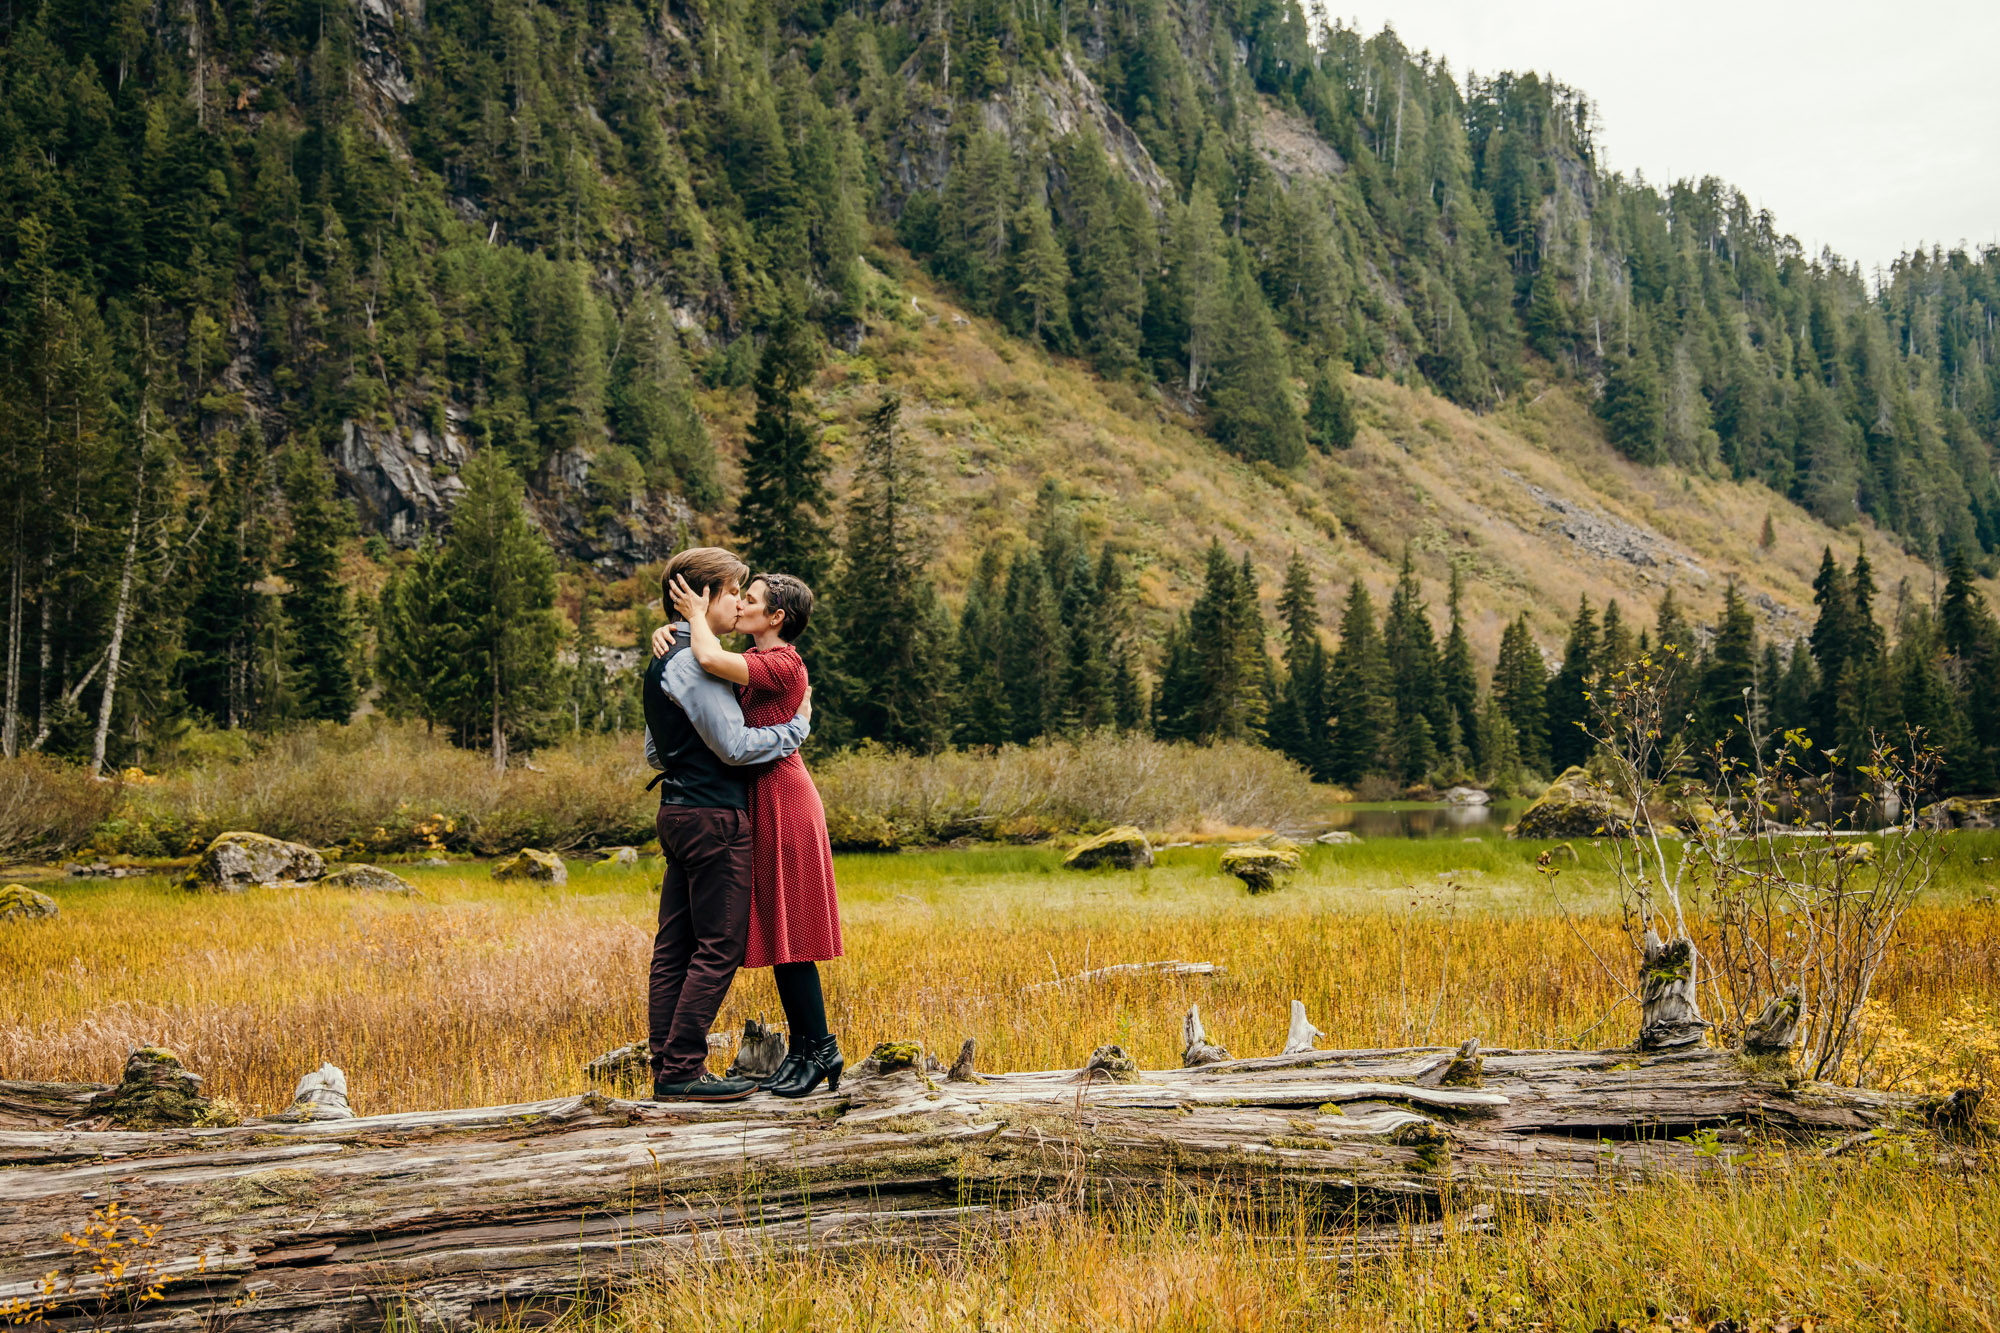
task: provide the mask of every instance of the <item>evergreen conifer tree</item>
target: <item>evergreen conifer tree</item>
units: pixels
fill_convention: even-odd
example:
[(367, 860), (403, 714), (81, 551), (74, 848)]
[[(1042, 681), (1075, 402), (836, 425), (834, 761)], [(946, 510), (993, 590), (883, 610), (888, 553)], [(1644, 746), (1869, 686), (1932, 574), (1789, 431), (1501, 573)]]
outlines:
[(1956, 790), (1988, 790), (1994, 785), (2000, 766), (2000, 626), (1974, 583), (1971, 567), (1962, 552), (1954, 552), (1948, 564), (1947, 579), (1939, 614), (1939, 643), (1945, 655), (1944, 669), (1965, 719), (1967, 739), (1963, 754), (1952, 763), (1951, 779)]
[(953, 738), (958, 745), (979, 747), (997, 746), (1013, 739), (1009, 695), (1001, 670), (1007, 629), (1004, 615), (1001, 560), (999, 550), (989, 545), (983, 551), (962, 605), (957, 646), (958, 686), (954, 701)]
[(1002, 676), (1006, 684), (1013, 741), (1026, 743), (1054, 730), (1060, 721), (1062, 679), (1068, 653), (1056, 599), (1044, 562), (1033, 551), (1018, 549), (1009, 567), (1005, 591), (1005, 628), (1003, 633)]
[(1333, 361), (1323, 363), (1314, 379), (1306, 419), (1307, 435), (1314, 447), (1323, 453), (1351, 447), (1356, 435), (1356, 422), (1352, 403), (1344, 383), (1344, 375)]
[(788, 302), (770, 333), (758, 364), (754, 385), (756, 413), (745, 441), (743, 484), (735, 521), (744, 557), (755, 571), (791, 573), (817, 589), (827, 575), (832, 547), (828, 535), (831, 502), (825, 479), (828, 462), (804, 395), (818, 364), (812, 333), (794, 303)]
[(1588, 696), (1598, 665), (1599, 648), (1596, 622), (1586, 597), (1580, 597), (1577, 615), (1572, 621), (1561, 666), (1548, 685), (1547, 713), (1551, 767), (1558, 773), (1570, 766), (1584, 763), (1594, 747), (1584, 729), (1594, 722)]
[(835, 739), (873, 739), (893, 748), (930, 754), (950, 741), (951, 717), (947, 685), (953, 666), (951, 625), (927, 571), (932, 551), (927, 476), (900, 426), (901, 399), (887, 393), (865, 418), (855, 489), (848, 504), (845, 547), (835, 619), (839, 633), (839, 691), (834, 707), (843, 724)]
[(1330, 769), (1334, 780), (1350, 786), (1385, 767), (1394, 715), (1388, 664), (1371, 599), (1364, 584), (1357, 578), (1351, 583), (1341, 619), (1339, 643), (1329, 673), (1331, 723), (1329, 731)]
[(1409, 555), (1406, 548), (1397, 584), (1384, 617), (1383, 645), (1394, 712), (1394, 752), (1399, 758), (1401, 779), (1412, 783), (1422, 780), (1438, 758), (1438, 744), (1448, 731), (1448, 702), (1440, 689), (1440, 662), (1434, 634)]
[(1526, 768), (1540, 775), (1550, 773), (1550, 739), (1547, 708), (1548, 674), (1524, 612), (1503, 631), (1492, 689), (1496, 705), (1513, 727), (1518, 758)]
[(1752, 729), (1755, 724), (1756, 645), (1752, 615), (1732, 580), (1726, 587), (1723, 613), (1702, 673), (1699, 691), (1700, 728), (1696, 734), (1704, 753), (1721, 741), (1725, 754), (1748, 763), (1752, 752)]
[(347, 722), (358, 700), (357, 659), (359, 634), (349, 592), (340, 567), (339, 543), (353, 528), (352, 510), (335, 499), (328, 467), (318, 452), (295, 448), (286, 465), (286, 490), (291, 528), (285, 549), (285, 574), (290, 588), (283, 600), (290, 641), (290, 690), (293, 713), (306, 719)]
[(430, 728), (453, 724), (453, 705), (459, 695), (468, 692), (460, 683), (463, 628), (456, 621), (442, 548), (426, 534), (408, 564), (389, 579), (378, 603), (376, 675), (381, 684), (383, 709), (395, 718), (421, 718)]
[(1462, 615), (1462, 570), (1454, 563), (1448, 593), (1450, 625), (1440, 664), (1440, 681), (1450, 725), (1458, 731), (1470, 767), (1476, 772), (1484, 771), (1487, 761), (1481, 746), (1481, 732), (1478, 716), (1478, 694), (1477, 671)]
[(452, 530), (442, 558), (447, 611), (462, 647), (453, 676), (443, 682), (462, 736), (469, 744), (484, 731), (497, 773), (504, 770), (511, 744), (538, 741), (547, 729), (556, 672), (555, 654), (563, 629), (554, 610), (555, 560), (546, 540), (528, 521), (520, 479), (494, 449), (478, 451), (461, 473), (467, 487), (452, 513)]
[(1320, 637), (1317, 604), (1308, 567), (1296, 551), (1288, 563), (1279, 610), (1287, 629), (1284, 656), (1287, 675), (1270, 723), (1272, 744), (1320, 779), (1327, 778), (1329, 770), (1326, 726), (1329, 709), (1327, 695), (1327, 661)]

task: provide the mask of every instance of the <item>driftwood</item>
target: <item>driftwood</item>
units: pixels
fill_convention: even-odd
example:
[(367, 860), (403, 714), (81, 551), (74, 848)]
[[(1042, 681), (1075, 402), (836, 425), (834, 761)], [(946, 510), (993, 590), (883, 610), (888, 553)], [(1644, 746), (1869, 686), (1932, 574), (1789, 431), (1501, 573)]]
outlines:
[(1643, 937), (1640, 996), (1642, 1009), (1639, 1044), (1643, 1048), (1657, 1050), (1694, 1046), (1699, 1043), (1707, 1025), (1698, 1012), (1693, 942), (1684, 936), (1665, 943), (1650, 926)]
[[(1099, 1047), (1084, 1070), (975, 1075), (969, 1043), (942, 1081), (916, 1043), (885, 1044), (849, 1071), (837, 1094), (692, 1107), (588, 1094), (522, 1105), (224, 1127), (129, 1131), (82, 1119), (101, 1085), (0, 1084), (0, 1301), (43, 1302), (55, 1327), (185, 1328), (212, 1321), (243, 1333), (315, 1333), (399, 1322), (455, 1329), (511, 1312), (557, 1309), (668, 1264), (744, 1248), (763, 1253), (885, 1244), (948, 1246), (970, 1229), (1014, 1226), (1061, 1209), (1183, 1192), (1211, 1206), (1305, 1203), (1328, 1223), (1330, 1249), (1366, 1251), (1347, 1229), (1398, 1224), (1422, 1234), (1503, 1194), (1562, 1201), (1665, 1173), (1728, 1172), (1729, 1156), (1679, 1140), (1700, 1128), (1742, 1127), (1766, 1135), (1853, 1139), (1928, 1108), (1891, 1094), (1789, 1081), (1772, 1063), (1709, 1048), (1594, 1052), (1460, 1048), (1301, 1052), (1142, 1072), (1120, 1047)], [(62, 1240), (111, 1205), (159, 1228), (148, 1245), (123, 1253), (129, 1276), (111, 1286)], [(319, 1070), (301, 1084), (301, 1100), (329, 1110), (338, 1071)], [(163, 1300), (132, 1306), (134, 1278), (158, 1284)], [(1934, 1113), (1965, 1115), (1965, 1098)]]

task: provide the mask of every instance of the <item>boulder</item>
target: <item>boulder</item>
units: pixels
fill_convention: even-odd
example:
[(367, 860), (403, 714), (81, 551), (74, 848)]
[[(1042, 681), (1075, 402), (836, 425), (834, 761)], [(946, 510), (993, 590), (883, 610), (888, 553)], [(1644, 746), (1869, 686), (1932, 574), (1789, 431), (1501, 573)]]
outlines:
[(1332, 830), (1319, 835), (1315, 840), (1318, 844), (1327, 845), (1356, 845), (1362, 841), (1358, 835), (1346, 830)]
[(1920, 820), (1926, 824), (1936, 824), (1953, 829), (1992, 829), (2000, 818), (2000, 797), (1988, 798), (1953, 797), (1924, 807), (1919, 813)]
[(1489, 794), (1484, 790), (1463, 786), (1455, 786), (1444, 792), (1443, 801), (1447, 804), (1457, 806), (1483, 806), (1489, 803)]
[(636, 848), (629, 846), (606, 849), (601, 859), (591, 865), (590, 869), (594, 871), (602, 870), (613, 871), (632, 868), (638, 864), (639, 854)]
[(325, 875), (325, 862), (320, 853), (312, 848), (252, 832), (224, 832), (211, 841), (183, 882), (190, 891), (239, 892), (247, 888), (293, 885), (318, 879)]
[(59, 908), (55, 899), (49, 895), (30, 889), (23, 885), (16, 883), (0, 888), (0, 921), (47, 919), (59, 916)]
[(1622, 833), (1629, 825), (1629, 819), (1620, 809), (1620, 803), (1614, 793), (1595, 779), (1582, 766), (1571, 766), (1553, 781), (1539, 799), (1522, 814), (1512, 834), (1518, 838), (1563, 838)]
[(1089, 839), (1079, 845), (1066, 856), (1063, 863), (1066, 868), (1084, 870), (1105, 866), (1128, 870), (1153, 867), (1154, 863), (1153, 851), (1145, 835), (1136, 827), (1127, 825), (1114, 828)]
[(132, 1129), (152, 1129), (234, 1122), (201, 1093), (202, 1078), (186, 1069), (174, 1052), (151, 1046), (132, 1049), (118, 1085), (92, 1098), (86, 1109), (89, 1115), (107, 1117), (115, 1124)]
[(413, 885), (392, 872), (370, 864), (358, 863), (340, 867), (320, 880), (320, 887), (413, 895), (416, 891)]
[(1225, 850), (1221, 859), (1221, 870), (1242, 880), (1251, 894), (1267, 892), (1280, 886), (1286, 876), (1300, 867), (1300, 854), (1294, 846), (1233, 845)]
[(563, 860), (556, 854), (531, 848), (525, 848), (512, 856), (492, 863), (491, 877), (498, 882), (521, 879), (554, 885), (565, 885), (567, 881), (567, 869)]

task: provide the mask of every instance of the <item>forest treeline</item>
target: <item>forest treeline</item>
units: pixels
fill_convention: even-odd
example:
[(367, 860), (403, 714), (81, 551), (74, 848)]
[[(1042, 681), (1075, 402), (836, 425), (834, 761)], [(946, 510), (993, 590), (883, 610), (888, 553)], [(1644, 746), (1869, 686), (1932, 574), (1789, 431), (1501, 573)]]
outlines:
[[(486, 577), (454, 530), (582, 459), (590, 512), (608, 516), (641, 491), (670, 491), (746, 533), (793, 503), (839, 531), (804, 434), (768, 406), (810, 392), (797, 367), (861, 334), (889, 236), (976, 310), (1111, 377), (1153, 384), (1199, 413), (1218, 446), (1281, 468), (1354, 438), (1347, 376), (1400, 376), (1475, 408), (1505, 401), (1533, 371), (1594, 397), (1613, 443), (1640, 461), (1763, 480), (1836, 526), (1863, 513), (1924, 557), (1990, 571), (2000, 536), (1993, 449), (2000, 436), (2000, 254), (1912, 253), (1876, 276), (1802, 248), (1734, 190), (1711, 179), (1659, 187), (1599, 170), (1585, 98), (1536, 75), (1463, 78), (1394, 37), (1312, 26), (1292, 0), (1186, 10), (1147, 0), (1082, 7), (1013, 4), (684, 6), (643, 0), (197, 1), (14, 0), (0, 16), (0, 513), (8, 545), (3, 748), (128, 758), (181, 720), (260, 726), (351, 709), (360, 644), (385, 645), (374, 683), (501, 749), (553, 709), (524, 703), (518, 719), (394, 657), (395, 635), (436, 623), (435, 602)], [(1261, 668), (1245, 646), (1223, 672), (1195, 615), (1163, 643), (1105, 630), (1103, 703), (1008, 702), (1007, 728), (1066, 725), (1062, 709), (1178, 735), (1233, 734), (1283, 722), (1301, 662)], [(403, 564), (375, 635), (340, 580), (337, 557), (356, 537), (329, 460), (354, 425), (463, 436), (473, 462), (437, 471), (456, 517)], [(940, 603), (892, 607), (914, 633), (898, 671), (963, 675), (969, 616), (1041, 599), (1050, 626), (1120, 577), (1100, 553), (1087, 573), (1042, 539), (1044, 589), (1006, 555), (955, 617)], [(1376, 766), (1406, 776), (1429, 754), (1486, 763), (1478, 717), (1398, 698)], [(742, 495), (724, 495), (696, 387), (748, 389), (760, 404)], [(957, 739), (954, 684), (908, 717), (858, 697), (839, 726), (916, 745)], [(569, 629), (536, 621), (527, 643), (489, 635), (486, 674), (558, 649)], [(823, 578), (884, 558), (861, 508), (846, 515), (852, 559), (827, 546)], [(1308, 170), (1264, 150), (1278, 117), (1321, 141)], [(540, 586), (548, 553), (480, 551)], [(1389, 607), (1384, 652), (1411, 652), (1411, 613)], [(1216, 684), (1279, 677), (1262, 704)], [(1976, 667), (1931, 659), (1961, 699)]]

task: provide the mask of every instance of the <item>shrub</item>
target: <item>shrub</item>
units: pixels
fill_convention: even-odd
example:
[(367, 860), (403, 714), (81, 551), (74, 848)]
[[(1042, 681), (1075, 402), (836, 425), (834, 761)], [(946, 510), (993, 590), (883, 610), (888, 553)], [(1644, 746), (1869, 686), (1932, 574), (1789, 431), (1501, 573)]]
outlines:
[(84, 844), (95, 828), (110, 817), (118, 801), (119, 783), (91, 778), (83, 768), (35, 753), (0, 763), (0, 864), (63, 855)]
[(1326, 793), (1313, 787), (1305, 771), (1274, 751), (1237, 742), (1200, 747), (1108, 733), (988, 751), (950, 751), (918, 757), (867, 745), (828, 759), (814, 769), (828, 813), (829, 832), (837, 848), (860, 850), (940, 842), (971, 835), (1019, 840), (1128, 823), (1155, 830), (1226, 827), (1297, 827), (1309, 822), (1325, 803)]
[[(363, 856), (451, 849), (490, 855), (532, 846), (553, 850), (646, 843), (654, 834), (655, 797), (647, 791), (642, 739), (635, 735), (582, 737), (535, 752), (530, 762), (496, 777), (484, 753), (459, 749), (419, 727), (376, 720), (344, 727), (328, 724), (270, 737), (242, 762), (214, 761), (141, 785), (128, 785), (115, 813), (105, 805), (93, 841), (102, 852), (151, 856), (193, 854), (220, 832), (240, 828)], [(914, 757), (870, 745), (814, 765), (834, 845), (845, 850), (884, 850), (972, 836), (1031, 842), (1054, 834), (1131, 823), (1147, 828), (1296, 827), (1311, 820), (1326, 798), (1301, 769), (1274, 751), (1238, 743), (1203, 748), (1108, 733), (1023, 747)]]

